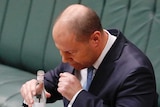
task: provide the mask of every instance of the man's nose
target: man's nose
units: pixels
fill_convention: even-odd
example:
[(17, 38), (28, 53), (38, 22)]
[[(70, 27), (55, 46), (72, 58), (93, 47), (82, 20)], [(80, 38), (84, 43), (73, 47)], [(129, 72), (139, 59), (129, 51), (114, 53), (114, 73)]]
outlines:
[(67, 63), (68, 62), (66, 57), (64, 56), (62, 56), (62, 62)]
[(70, 57), (71, 56), (64, 52), (61, 53), (62, 61), (62, 62), (66, 63), (70, 61), (72, 58)]

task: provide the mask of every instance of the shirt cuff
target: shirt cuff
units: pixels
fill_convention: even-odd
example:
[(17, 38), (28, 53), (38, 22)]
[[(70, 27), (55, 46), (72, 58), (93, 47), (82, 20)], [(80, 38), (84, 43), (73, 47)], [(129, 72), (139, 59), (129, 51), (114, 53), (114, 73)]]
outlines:
[(24, 107), (28, 107), (27, 103), (26, 103), (24, 99), (22, 106)]
[(78, 95), (83, 89), (82, 89), (78, 91), (73, 97), (67, 107), (72, 107), (73, 104), (75, 100)]

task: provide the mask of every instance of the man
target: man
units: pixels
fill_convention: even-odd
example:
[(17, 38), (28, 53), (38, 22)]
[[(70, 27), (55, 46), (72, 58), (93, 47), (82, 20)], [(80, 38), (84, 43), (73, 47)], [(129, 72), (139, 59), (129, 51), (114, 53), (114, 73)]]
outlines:
[[(55, 44), (59, 51), (62, 57), (62, 62), (59, 66), (45, 74), (45, 81), (44, 81), (46, 92), (47, 102), (53, 102), (63, 98), (64, 103), (64, 107), (157, 107), (157, 98), (155, 78), (153, 69), (151, 64), (147, 57), (135, 46), (131, 42), (126, 39), (120, 31), (112, 29), (107, 31), (102, 28), (99, 18), (94, 11), (87, 7), (79, 4), (75, 4), (66, 8), (57, 19), (54, 26), (53, 31), (53, 37)], [(36, 94), (36, 90), (38, 90), (37, 81), (35, 80), (30, 80), (23, 85), (21, 89), (21, 93), (25, 101), (30, 107), (34, 102), (32, 97)], [(91, 72), (94, 74), (91, 77), (92, 81), (89, 86), (88, 82), (89, 74), (87, 70), (92, 67), (93, 68)]]

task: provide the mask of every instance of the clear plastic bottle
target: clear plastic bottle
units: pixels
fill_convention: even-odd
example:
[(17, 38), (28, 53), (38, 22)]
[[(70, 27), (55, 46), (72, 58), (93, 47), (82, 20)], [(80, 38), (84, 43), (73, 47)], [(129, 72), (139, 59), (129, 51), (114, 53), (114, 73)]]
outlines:
[(38, 72), (37, 70), (37, 80), (40, 87), (39, 91), (38, 89), (37, 92), (36, 96), (34, 96), (34, 103), (32, 107), (45, 107), (46, 105), (46, 98), (44, 90), (44, 74), (45, 74), (43, 70), (39, 70)]

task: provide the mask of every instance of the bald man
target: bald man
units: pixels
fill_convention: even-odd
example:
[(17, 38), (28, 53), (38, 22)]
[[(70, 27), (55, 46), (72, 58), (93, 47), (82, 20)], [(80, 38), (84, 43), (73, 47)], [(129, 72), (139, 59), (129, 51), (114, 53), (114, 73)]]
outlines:
[[(56, 100), (63, 99), (64, 103), (64, 107), (157, 107), (157, 98), (155, 78), (153, 69), (151, 64), (149, 60), (138, 48), (125, 38), (121, 32), (115, 29), (109, 30), (104, 30), (101, 25), (100, 20), (96, 13), (91, 9), (83, 5), (77, 4), (73, 4), (66, 8), (60, 15), (57, 19), (54, 25), (53, 30), (53, 39), (55, 44), (59, 51), (62, 58), (62, 63), (58, 66), (45, 74), (45, 78), (44, 82), (46, 91), (47, 101), (49, 103), (55, 102)], [(32, 97), (36, 95), (36, 91), (40, 87), (37, 85), (37, 80), (33, 79), (34, 80), (27, 81), (21, 88), (21, 93), (27, 105), (27, 106), (31, 107), (34, 102)], [(92, 74), (90, 80), (89, 79), (89, 68), (92, 68)], [(92, 81), (89, 86), (88, 81)]]

